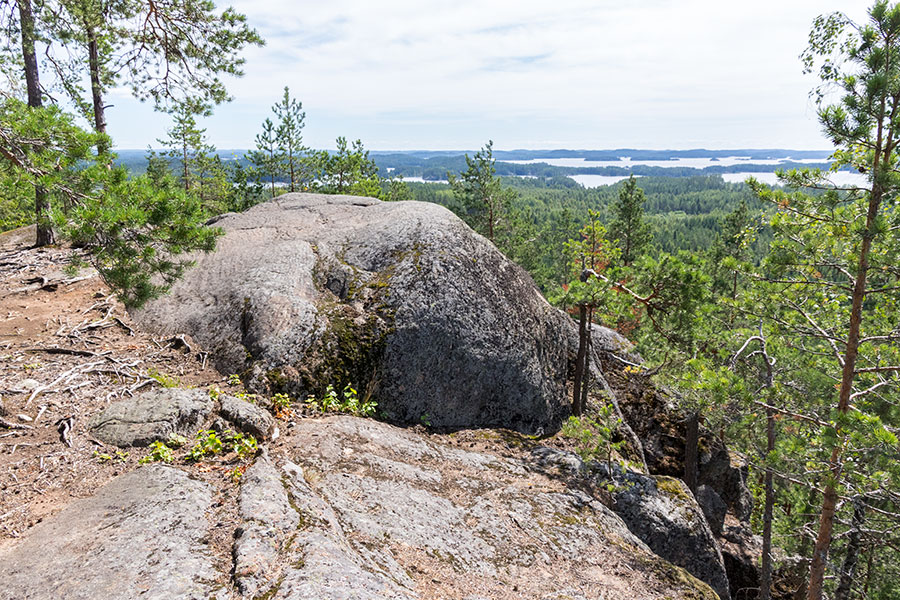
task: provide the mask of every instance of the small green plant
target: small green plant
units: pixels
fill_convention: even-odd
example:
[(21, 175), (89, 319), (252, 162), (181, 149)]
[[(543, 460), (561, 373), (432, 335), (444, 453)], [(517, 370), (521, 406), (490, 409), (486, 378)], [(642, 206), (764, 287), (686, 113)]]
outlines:
[(255, 455), (258, 450), (257, 440), (251, 435), (229, 431), (218, 433), (212, 430), (202, 430), (197, 433), (197, 441), (186, 456), (188, 460), (198, 462), (208, 457), (218, 455), (228, 450), (233, 451), (241, 461)]
[(244, 472), (241, 467), (236, 467), (227, 473), (229, 477), (234, 484), (238, 484), (242, 477)]
[(228, 441), (233, 451), (237, 454), (238, 458), (242, 460), (254, 456), (258, 450), (258, 444), (254, 436), (238, 433), (232, 435)]
[(575, 440), (579, 456), (586, 462), (593, 460), (602, 460), (607, 463), (611, 462), (613, 453), (624, 449), (625, 441), (614, 441), (615, 432), (620, 423), (611, 405), (603, 405), (598, 411), (595, 418), (587, 416), (577, 417), (570, 417), (563, 427), (561, 434), (565, 437)]
[(183, 435), (172, 433), (166, 441), (165, 445), (170, 448), (180, 448), (188, 444), (189, 439)]
[(235, 386), (241, 386), (242, 382), (238, 374), (230, 374), (227, 379), (227, 384)]
[(277, 417), (285, 417), (290, 413), (291, 405), (291, 398), (287, 394), (281, 393), (276, 393), (271, 399), (273, 411)]
[(89, 265), (81, 256), (73, 255), (63, 269), (64, 274), (68, 277), (71, 278), (77, 277), (82, 269), (87, 268)]
[(147, 369), (147, 375), (152, 379), (153, 379), (163, 387), (168, 388), (180, 387), (180, 380), (176, 377), (165, 374), (160, 372), (153, 367)]
[(234, 397), (252, 404), (256, 404), (259, 397), (255, 394), (251, 394), (244, 392), (238, 392), (234, 394)]
[(214, 430), (202, 430), (197, 433), (197, 441), (188, 454), (186, 459), (197, 462), (208, 456), (220, 454), (224, 450), (224, 445), (222, 440)]
[(107, 462), (112, 460), (112, 455), (105, 453), (100, 452), (95, 450), (92, 456), (100, 462), (102, 463)]
[(373, 417), (376, 413), (377, 403), (370, 400), (359, 400), (358, 391), (349, 384), (344, 387), (340, 397), (332, 385), (327, 386), (325, 394), (319, 399), (312, 395), (307, 398), (306, 403), (317, 408), (323, 412), (327, 412), (331, 411), (349, 413), (359, 416), (366, 417)]
[(147, 464), (153, 462), (157, 462), (170, 463), (174, 461), (174, 453), (171, 448), (161, 441), (156, 441), (150, 444), (150, 453), (140, 459), (138, 464)]
[(217, 401), (223, 393), (218, 387), (213, 387), (208, 390), (208, 395), (213, 401)]
[(420, 422), (423, 426), (427, 427), (431, 427), (431, 418), (429, 413), (424, 413), (420, 418)]

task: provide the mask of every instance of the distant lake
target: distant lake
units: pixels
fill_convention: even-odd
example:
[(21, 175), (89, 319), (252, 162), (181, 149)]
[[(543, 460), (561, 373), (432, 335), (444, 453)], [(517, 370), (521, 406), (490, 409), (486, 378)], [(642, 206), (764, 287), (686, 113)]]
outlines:
[(446, 184), (449, 182), (446, 180), (426, 180), (421, 177), (413, 176), (403, 176), (403, 182), (425, 183)]
[[(591, 174), (576, 174), (567, 176), (586, 188), (593, 188), (615, 184), (628, 178), (628, 176), (611, 176)], [(771, 185), (779, 184), (775, 172), (739, 172), (737, 173), (724, 173), (719, 175), (727, 182), (734, 183), (743, 183), (748, 177), (753, 177), (762, 182)], [(863, 174), (841, 171), (829, 176), (831, 181), (838, 185), (844, 186), (853, 185), (864, 185), (868, 182)], [(447, 184), (447, 180), (426, 180), (421, 177), (411, 176), (403, 176), (404, 182)], [(558, 159), (558, 162), (580, 161), (582, 159)], [(664, 163), (676, 161), (647, 161), (643, 164), (660, 162)], [(524, 176), (523, 178), (533, 178), (533, 176)], [(556, 166), (573, 166), (569, 164)], [(600, 161), (586, 161), (593, 163)], [(752, 164), (759, 164), (758, 160)], [(518, 161), (522, 163), (531, 161)], [(817, 159), (812, 162), (819, 162)]]
[[(771, 185), (779, 184), (776, 174), (763, 172), (747, 173), (725, 173), (721, 175), (725, 181), (733, 183), (743, 183), (748, 177), (753, 177), (762, 182)], [(868, 184), (866, 176), (858, 173), (843, 171), (829, 174), (828, 179), (835, 184), (841, 186), (853, 186), (855, 185), (864, 186)]]
[(615, 184), (623, 180), (628, 179), (628, 176), (609, 176), (589, 174), (582, 174), (580, 175), (569, 175), (568, 177), (586, 188), (592, 188)]
[(604, 167), (612, 167), (629, 168), (637, 165), (670, 168), (683, 167), (696, 168), (700, 169), (713, 166), (730, 166), (743, 164), (766, 165), (776, 166), (788, 162), (804, 163), (808, 164), (828, 162), (827, 156), (814, 159), (752, 159), (748, 157), (733, 156), (714, 159), (710, 157), (684, 158), (676, 158), (672, 160), (633, 160), (629, 157), (623, 157), (616, 161), (594, 161), (581, 158), (538, 158), (526, 160), (500, 160), (496, 161), (516, 164), (531, 164), (544, 163), (553, 166), (575, 168)]

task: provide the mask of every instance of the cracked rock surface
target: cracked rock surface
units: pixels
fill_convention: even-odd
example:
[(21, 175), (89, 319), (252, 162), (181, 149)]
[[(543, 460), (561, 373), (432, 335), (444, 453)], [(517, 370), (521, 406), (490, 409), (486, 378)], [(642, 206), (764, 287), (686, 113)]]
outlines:
[(239, 591), (248, 599), (259, 595), (282, 600), (330, 599), (529, 598), (603, 597), (608, 598), (715, 598), (710, 588), (652, 553), (611, 510), (589, 495), (547, 475), (533, 464), (445, 445), (408, 430), (352, 417), (298, 420), (286, 441), (251, 468), (242, 484), (240, 509), (246, 523), (235, 543)]
[(164, 440), (175, 434), (193, 435), (213, 412), (214, 403), (205, 391), (193, 389), (161, 388), (113, 403), (91, 421), (89, 428), (92, 434), (102, 441), (119, 447), (146, 446), (155, 441)]
[(468, 449), (449, 436), (429, 435), (366, 419), (338, 416), (294, 420), (277, 440), (267, 443), (237, 484), (196, 481), (188, 472), (205, 465), (146, 466), (116, 478), (92, 497), (79, 500), (31, 530), (26, 537), (0, 551), (0, 600), (66, 598), (267, 600), (436, 600), (440, 598), (561, 600), (565, 598), (713, 600), (716, 596), (708, 586), (653, 553), (614, 512), (592, 495), (524, 454), (517, 458)]
[(215, 595), (218, 577), (206, 541), (208, 523), (204, 515), (211, 505), (211, 490), (207, 484), (191, 479), (185, 472), (172, 467), (155, 465), (143, 467), (115, 479), (91, 497), (78, 500), (50, 519), (34, 527), (24, 539), (0, 553), (0, 600), (34, 600), (54, 598), (73, 600), (119, 599), (204, 600)]

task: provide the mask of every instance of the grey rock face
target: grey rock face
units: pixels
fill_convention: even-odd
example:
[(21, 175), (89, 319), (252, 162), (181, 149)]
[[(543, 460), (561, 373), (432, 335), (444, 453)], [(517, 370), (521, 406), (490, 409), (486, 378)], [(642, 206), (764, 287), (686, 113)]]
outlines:
[(171, 388), (163, 388), (141, 394), (135, 397), (114, 403), (92, 420), (89, 426), (92, 435), (104, 442), (121, 447), (138, 446), (146, 446), (155, 441), (164, 441), (174, 434), (193, 435), (210, 415), (214, 408), (214, 404), (205, 391)]
[(384, 203), (370, 198), (287, 194), (237, 215), (226, 215), (215, 223), (226, 231), (215, 253), (197, 257), (197, 265), (165, 296), (134, 315), (141, 325), (165, 333), (187, 333), (204, 345), (222, 372), (251, 372), (254, 389), (270, 386), (300, 396), (320, 392), (329, 381), (337, 386), (351, 381), (359, 391), (373, 389), (380, 408), (396, 419), (417, 423), (425, 414), (434, 426), (505, 426), (529, 432), (558, 423), (566, 409), (567, 336), (572, 324), (544, 300), (528, 275), (447, 210), (437, 205), (413, 202)]
[(240, 399), (230, 396), (222, 396), (219, 414), (242, 432), (250, 434), (260, 441), (267, 439), (271, 436), (275, 421), (271, 414), (267, 410)]
[(238, 590), (246, 597), (254, 598), (269, 591), (281, 574), (279, 558), (286, 550), (290, 533), (295, 531), (299, 522), (299, 516), (291, 507), (287, 491), (282, 482), (282, 476), (266, 457), (261, 457), (247, 470), (242, 478), (239, 509), (242, 525), (238, 531), (234, 545), (234, 576)]
[(701, 456), (699, 468), (699, 483), (707, 485), (715, 490), (738, 520), (748, 522), (753, 508), (753, 498), (747, 485), (748, 469), (747, 461), (733, 453), (718, 440), (713, 440), (711, 449)]
[(697, 488), (696, 498), (699, 505), (700, 506), (713, 534), (717, 536), (722, 535), (725, 518), (728, 509), (727, 505), (711, 486), (701, 485)]
[(99, 490), (95, 496), (77, 501), (53, 517), (35, 526), (24, 539), (0, 554), (0, 598), (7, 600), (39, 599), (94, 600), (99, 598), (171, 600), (204, 600), (213, 595), (218, 577), (206, 547), (208, 523), (204, 515), (211, 503), (211, 494), (207, 484), (193, 480), (180, 470), (164, 466), (148, 466), (121, 476)]
[(626, 338), (616, 331), (607, 327), (596, 324), (591, 324), (591, 341), (596, 351), (607, 354), (612, 354), (630, 362), (639, 363), (644, 361), (634, 350), (634, 345)]
[[(409, 600), (425, 597), (496, 598), (509, 597), (560, 599), (569, 597), (642, 598), (714, 598), (710, 588), (652, 554), (612, 511), (590, 496), (532, 472), (523, 463), (435, 443), (412, 432), (381, 423), (349, 417), (297, 421), (283, 460), (259, 459), (242, 481), (240, 511), (244, 526), (235, 543), (236, 573), (244, 599), (264, 594), (276, 600), (385, 599)], [(573, 596), (572, 581), (578, 581), (580, 592)]]
[(614, 485), (612, 493), (614, 511), (626, 524), (630, 531), (658, 555), (683, 568), (712, 587), (722, 600), (730, 599), (729, 584), (721, 552), (699, 506), (690, 491), (682, 481), (674, 478), (648, 475), (623, 470), (616, 465), (611, 468), (603, 462), (586, 465), (572, 453), (549, 448), (537, 448), (533, 454), (536, 462), (544, 468), (553, 468), (573, 476), (590, 476), (603, 483)]

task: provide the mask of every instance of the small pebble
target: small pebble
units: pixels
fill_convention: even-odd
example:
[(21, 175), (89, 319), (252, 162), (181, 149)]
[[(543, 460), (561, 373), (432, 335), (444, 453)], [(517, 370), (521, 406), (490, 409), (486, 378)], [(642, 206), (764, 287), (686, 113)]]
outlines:
[(24, 422), (30, 422), (33, 420), (30, 416), (23, 414), (18, 414), (17, 416), (19, 420), (23, 421)]

